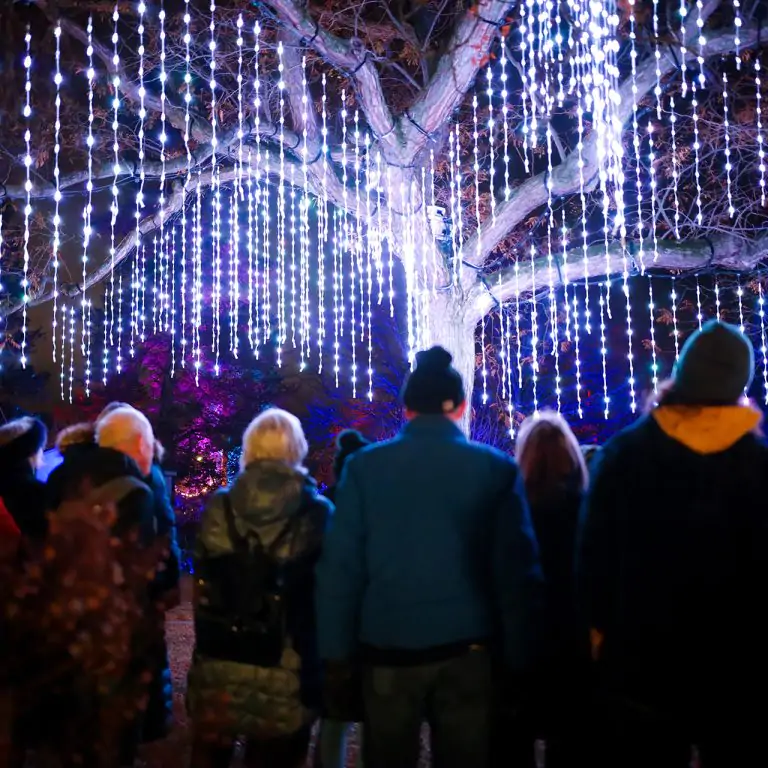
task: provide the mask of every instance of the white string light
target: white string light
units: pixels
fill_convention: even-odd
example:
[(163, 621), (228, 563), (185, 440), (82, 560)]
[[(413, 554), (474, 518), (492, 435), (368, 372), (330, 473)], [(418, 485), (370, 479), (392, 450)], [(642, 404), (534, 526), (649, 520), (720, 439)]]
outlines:
[(493, 108), (493, 75), (491, 66), (489, 65), (486, 72), (487, 82), (486, 94), (488, 98), (488, 117), (487, 124), (489, 135), (489, 161), (488, 165), (490, 194), (491, 219), (495, 226), (496, 218), (495, 183), (494, 181), (495, 167), (494, 136), (495, 122)]
[(600, 322), (600, 338), (601, 348), (600, 348), (602, 367), (604, 418), (608, 420), (610, 409), (610, 398), (608, 392), (607, 369), (607, 342), (605, 333), (606, 327), (605, 318), (607, 301), (609, 300), (608, 293), (608, 285), (600, 287), (599, 296)]
[(329, 147), (328, 146), (326, 75), (323, 71), (322, 78), (322, 90), (321, 113), (322, 126), (321, 130), (322, 142), (321, 150), (322, 160), (322, 193), (318, 213), (318, 223), (322, 230), (318, 235), (318, 291), (317, 295), (318, 331), (317, 337), (318, 355), (318, 373), (323, 371), (323, 357), (325, 337), (325, 324), (326, 320), (325, 311), (325, 252), (328, 241), (328, 205), (327, 194), (328, 160)]
[(455, 128), (456, 167), (455, 172), (455, 176), (457, 196), (455, 225), (457, 234), (457, 248), (455, 253), (454, 268), (454, 282), (456, 286), (460, 283), (463, 265), (463, 244), (464, 240), (463, 227), (463, 211), (461, 189), (462, 191), (461, 156), (461, 150), (459, 124), (457, 120)]
[(161, 170), (159, 184), (159, 223), (160, 261), (162, 265), (160, 290), (161, 308), (159, 320), (160, 330), (168, 331), (169, 317), (169, 300), (168, 295), (169, 261), (166, 247), (165, 228), (165, 215), (166, 150), (167, 135), (166, 130), (166, 84), (167, 76), (165, 68), (166, 52), (165, 39), (166, 41), (164, 0), (161, 0), (161, 7), (159, 12), (160, 34), (160, 100), (161, 104), (160, 117), (160, 156)]
[(589, 271), (588, 248), (587, 219), (587, 205), (585, 187), (583, 150), (584, 146), (584, 112), (580, 99), (577, 107), (578, 131), (577, 147), (579, 176), (579, 193), (581, 208), (581, 221), (582, 235), (581, 239), (582, 251), (582, 258), (584, 273), (584, 328), (587, 334), (591, 334), (591, 322), (589, 304)]
[(233, 236), (234, 246), (234, 276), (233, 291), (234, 305), (232, 311), (231, 342), (233, 355), (237, 360), (239, 352), (239, 313), (240, 267), (239, 263), (240, 247), (240, 219), (239, 210), (240, 202), (244, 200), (243, 183), (244, 168), (243, 89), (243, 29), (244, 23), (241, 13), (237, 19), (237, 42), (238, 60), (237, 83), (238, 121), (238, 145), (236, 179), (233, 212), (234, 232)]
[[(341, 93), (342, 157), (342, 174), (343, 196), (342, 210), (339, 215), (340, 233), (337, 238), (338, 244), (338, 250), (336, 254), (334, 269), (338, 291), (338, 322), (337, 337), (343, 338), (344, 331), (345, 304), (343, 291), (344, 285), (343, 277), (344, 261), (344, 253), (347, 248), (348, 240), (347, 225), (348, 195), (347, 138), (347, 123), (346, 92), (343, 88)], [(354, 332), (353, 333), (352, 345), (353, 353), (355, 347)], [(354, 279), (352, 279), (352, 288), (354, 291)], [(338, 369), (338, 348), (336, 355)], [(351, 306), (354, 307), (354, 300)]]
[(530, 251), (531, 279), (530, 311), (532, 355), (531, 359), (532, 383), (534, 414), (538, 414), (538, 374), (539, 370), (538, 355), (538, 347), (539, 337), (536, 292), (536, 272), (535, 257), (536, 253), (535, 246), (531, 244)]
[(195, 219), (195, 224), (193, 236), (194, 283), (193, 310), (194, 314), (193, 325), (193, 345), (195, 376), (196, 384), (199, 384), (199, 374), (201, 366), (201, 338), (200, 331), (202, 323), (202, 185), (201, 180), (202, 168), (198, 165), (198, 174), (194, 215)]
[(652, 381), (654, 393), (658, 393), (658, 386), (659, 378), (658, 373), (659, 369), (658, 365), (655, 332), (655, 308), (653, 290), (652, 276), (648, 272), (649, 300), (650, 330), (650, 338), (652, 361)]
[[(697, 83), (696, 78), (691, 78), (691, 93), (692, 113), (694, 132), (694, 171), (696, 188), (697, 222), (700, 227), (703, 222), (700, 167), (699, 118), (698, 114)], [(696, 22), (699, 29), (699, 54), (697, 58), (699, 69), (698, 79), (703, 89), (705, 83), (703, 69), (704, 60), (703, 55), (703, 46), (706, 41), (702, 33), (703, 29), (703, 21), (702, 14), (703, 6), (701, 0), (697, 0), (697, 8), (698, 14)]]
[(523, 380), (522, 347), (521, 328), (520, 301), (520, 275), (519, 264), (520, 256), (516, 255), (514, 264), (515, 286), (515, 327), (517, 344), (516, 357), (518, 380), (518, 390), (522, 394)]
[(636, 61), (637, 57), (636, 42), (636, 31), (635, 0), (630, 0), (631, 79), (632, 85), (632, 121), (633, 145), (635, 160), (635, 165), (637, 212), (637, 228), (639, 248), (638, 256), (642, 275), (645, 273), (643, 217), (643, 185), (641, 175), (640, 144), (638, 116), (638, 90), (636, 82)]
[(759, 53), (756, 53), (754, 66), (755, 74), (756, 98), (756, 121), (758, 152), (758, 166), (760, 174), (759, 187), (760, 185), (761, 205), (766, 206), (766, 169), (762, 117), (761, 82), (761, 66)]
[(734, 35), (735, 57), (737, 70), (741, 70), (740, 45), (741, 47), (740, 32), (742, 27), (741, 8), (740, 0), (733, 0), (734, 14), (734, 23), (735, 31)]
[[(300, 264), (301, 292), (302, 364), (302, 371), (305, 365), (304, 358), (311, 356), (311, 343), (309, 301), (310, 271), (309, 264), (310, 260), (309, 189), (308, 142), (309, 107), (306, 56), (302, 56), (302, 151), (301, 155), (303, 188), (300, 206)], [(321, 259), (322, 247), (322, 240), (318, 241), (318, 263)], [(319, 353), (320, 360), (319, 367), (322, 371), (321, 342)]]
[(764, 388), (764, 403), (768, 406), (768, 346), (766, 342), (765, 313), (765, 303), (762, 279), (758, 277), (758, 294), (759, 312), (761, 332), (761, 347)]
[(69, 326), (70, 351), (69, 368), (69, 377), (68, 381), (69, 385), (68, 399), (70, 404), (73, 402), (74, 380), (75, 339), (76, 333), (76, 317), (74, 304), (70, 307)]
[[(478, 101), (476, 94), (472, 101), (473, 121), (473, 169), (474, 173), (476, 232), (475, 237), (476, 247), (476, 257), (479, 263), (482, 257), (481, 246), (482, 234), (480, 200), (480, 179), (479, 146), (478, 115), (477, 117)], [(480, 342), (481, 350), (482, 400), (483, 405), (487, 404), (488, 399), (487, 384), (488, 375), (486, 358), (485, 323), (482, 319), (480, 325), (481, 338)]]
[(655, 146), (653, 134), (654, 128), (652, 119), (649, 119), (647, 126), (649, 153), (648, 161), (649, 165), (650, 183), (651, 215), (651, 231), (653, 242), (653, 261), (655, 264), (659, 256), (658, 248), (657, 217), (657, 186), (655, 165), (656, 163)]
[[(528, 155), (529, 141), (529, 114), (527, 101), (528, 91), (528, 74), (527, 53), (529, 46), (529, 41), (533, 42), (533, 33), (528, 28), (528, 24), (533, 24), (533, 14), (528, 21), (526, 10), (526, 5), (520, 2), (520, 31), (521, 37), (520, 41), (521, 61), (520, 74), (522, 81), (521, 97), (523, 116), (522, 132), (523, 136), (523, 144), (522, 151), (525, 173), (530, 173), (530, 167)], [(533, 57), (533, 51), (531, 47), (531, 60)], [(532, 4), (529, 0), (528, 5), (532, 8)], [(535, 109), (532, 102), (531, 111)]]
[(679, 161), (677, 155), (676, 128), (677, 118), (675, 110), (675, 103), (674, 96), (670, 96), (670, 117), (671, 139), (672, 164), (673, 195), (675, 212), (674, 215), (674, 231), (676, 239), (680, 239), (679, 225), (680, 217), (680, 210), (678, 190), (679, 174)]
[(675, 349), (675, 361), (679, 361), (679, 353), (680, 349), (679, 340), (680, 333), (679, 335), (677, 312), (677, 300), (678, 296), (676, 290), (676, 280), (674, 276), (672, 278), (671, 305), (673, 325), (673, 334)]
[[(550, 335), (555, 363), (555, 390), (558, 413), (561, 409), (561, 382), (559, 358), (559, 336), (557, 302), (554, 280), (554, 262), (552, 246), (552, 233), (555, 227), (552, 191), (553, 184), (551, 175), (552, 167), (552, 132), (548, 115), (546, 132), (548, 173), (546, 185), (548, 194), (547, 207), (547, 266), (549, 290), (550, 324)], [(547, 102), (549, 106), (549, 96)]]
[[(172, 378), (175, 375), (176, 363), (176, 271), (176, 226), (172, 224), (171, 231), (170, 266), (171, 266), (170, 301), (170, 331), (171, 361), (170, 374)], [(184, 286), (182, 286), (182, 294), (184, 291)]]
[(271, 223), (270, 198), (268, 184), (270, 173), (270, 159), (269, 150), (264, 150), (264, 158), (262, 196), (262, 251), (263, 255), (262, 266), (262, 284), (263, 288), (262, 311), (263, 342), (268, 342), (272, 332), (271, 325), (271, 301), (270, 238)]
[[(146, 275), (144, 249), (142, 241), (141, 222), (141, 212), (144, 206), (144, 196), (143, 192), (145, 180), (144, 160), (145, 156), (144, 142), (145, 136), (144, 126), (146, 117), (145, 101), (146, 91), (144, 84), (144, 56), (145, 52), (144, 39), (145, 28), (143, 23), (146, 7), (143, 1), (138, 4), (139, 22), (138, 26), (139, 44), (138, 48), (139, 58), (139, 118), (138, 141), (139, 176), (139, 188), (136, 195), (135, 217), (136, 221), (135, 240), (135, 253), (142, 253), (141, 262), (141, 278), (136, 287), (135, 328), (135, 334), (139, 335), (139, 321), (141, 325), (140, 340), (145, 342), (145, 279)], [(134, 341), (132, 336), (130, 357), (135, 355)]]
[(699, 278), (697, 274), (696, 278), (696, 287), (697, 309), (697, 315), (698, 327), (700, 331), (702, 329), (703, 317), (701, 297), (701, 292)]
[[(253, 81), (254, 97), (253, 107), (255, 128), (255, 139), (256, 145), (254, 179), (254, 224), (255, 230), (253, 259), (254, 263), (254, 304), (253, 308), (255, 319), (252, 345), (257, 359), (259, 358), (262, 337), (266, 341), (266, 323), (260, 309), (259, 261), (261, 257), (259, 248), (261, 228), (260, 224), (259, 211), (262, 206), (267, 210), (269, 202), (267, 187), (262, 190), (261, 175), (262, 156), (260, 131), (261, 93), (259, 60), (260, 52), (260, 39), (261, 29), (260, 24), (256, 22), (253, 29), (254, 39), (254, 77)], [(264, 264), (264, 268), (261, 272), (261, 278), (265, 286), (269, 283), (268, 264)], [(266, 298), (266, 286), (263, 294)]]
[(727, 73), (723, 71), (723, 108), (724, 128), (725, 148), (724, 152), (725, 156), (726, 182), (727, 189), (728, 209), (729, 216), (733, 218), (735, 214), (735, 209), (733, 204), (731, 178), (732, 162), (731, 164), (730, 131), (728, 101), (728, 82)]
[(246, 248), (248, 256), (248, 336), (251, 349), (255, 350), (254, 298), (254, 287), (256, 279), (256, 273), (254, 269), (254, 191), (252, 167), (252, 153), (249, 147), (247, 163), (247, 217)]
[(720, 293), (719, 284), (717, 278), (715, 278), (714, 292), (715, 294), (716, 315), (716, 319), (719, 323), (721, 320), (721, 308)]
[(88, 133), (87, 137), (88, 161), (87, 201), (83, 213), (84, 225), (82, 265), (83, 271), (81, 310), (81, 343), (82, 353), (85, 359), (85, 386), (86, 396), (90, 396), (91, 353), (90, 334), (90, 303), (87, 298), (87, 266), (90, 241), (92, 230), (93, 158), (93, 147), (95, 143), (93, 133), (94, 111), (93, 107), (95, 72), (93, 68), (93, 47), (92, 42), (93, 28), (92, 17), (89, 17), (87, 29), (88, 43), (87, 49), (88, 65), (87, 73), (88, 85)]
[[(509, 200), (511, 191), (509, 182), (510, 178), (509, 171), (509, 164), (510, 160), (509, 151), (509, 115), (507, 81), (508, 79), (506, 69), (507, 60), (506, 53), (506, 36), (503, 36), (501, 42), (501, 53), (500, 62), (501, 72), (500, 76), (502, 87), (501, 91), (502, 107), (503, 141), (504, 181), (504, 201)], [(432, 152), (432, 167), (434, 167), (434, 156)]]
[[(118, 138), (120, 99), (119, 55), (118, 40), (119, 5), (115, 3), (113, 14), (114, 27), (112, 36), (113, 48), (113, 57), (112, 61), (114, 70), (112, 82), (113, 90), (113, 119), (112, 123), (113, 137), (113, 173), (111, 214), (110, 227), (110, 289), (109, 294), (105, 294), (104, 342), (103, 351), (103, 385), (107, 383), (109, 364), (109, 347), (114, 344), (115, 312), (115, 230), (119, 209), (119, 197), (118, 182), (120, 171)], [(106, 317), (109, 309), (109, 318)]]
[(282, 346), (287, 338), (285, 315), (285, 265), (286, 261), (285, 238), (286, 205), (285, 200), (285, 135), (284, 131), (285, 123), (285, 88), (283, 55), (284, 51), (282, 41), (280, 41), (277, 48), (278, 62), (279, 127), (279, 167), (277, 227), (278, 235), (277, 252), (278, 326), (277, 359), (278, 368), (282, 366)]
[[(189, 11), (189, 0), (185, 0), (185, 12), (184, 17), (185, 33), (183, 38), (185, 46), (185, 91), (184, 100), (185, 104), (184, 133), (183, 137), (187, 163), (184, 181), (184, 202), (182, 206), (181, 227), (181, 246), (182, 284), (180, 293), (181, 301), (181, 367), (185, 368), (187, 353), (187, 311), (186, 307), (187, 287), (187, 212), (186, 203), (188, 196), (192, 173), (192, 157), (190, 145), (190, 105), (192, 100), (191, 77), (191, 56), (190, 52), (191, 34), (190, 30), (191, 18)], [(192, 296), (194, 297), (194, 278), (193, 280)], [(192, 237), (196, 235), (193, 230)]]
[[(369, 402), (373, 402), (373, 385), (374, 375), (373, 366), (372, 315), (373, 278), (372, 269), (372, 250), (378, 240), (378, 234), (375, 229), (372, 219), (371, 202), (371, 186), (370, 182), (372, 177), (371, 160), (371, 149), (369, 136), (366, 132), (365, 141), (365, 167), (366, 203), (366, 213), (368, 245), (366, 252), (367, 300), (366, 314), (368, 353), (368, 383), (367, 398)], [(422, 208), (426, 215), (426, 204), (423, 192), (425, 170), (422, 167)]]
[(213, 348), (215, 361), (214, 372), (218, 377), (219, 371), (220, 345), (220, 321), (219, 317), (221, 288), (221, 208), (219, 174), (217, 163), (217, 150), (218, 146), (217, 127), (216, 70), (217, 66), (216, 59), (216, 5), (215, 0), (211, 0), (210, 7), (210, 39), (209, 43), (210, 55), (209, 67), (210, 71), (210, 79), (209, 83), (211, 98), (211, 108), (210, 106), (212, 136), (211, 141), (211, 182), (213, 193), (212, 207), (213, 221), (213, 252), (214, 274), (213, 299)]
[(22, 287), (23, 291), (22, 304), (22, 337), (20, 349), (22, 368), (26, 368), (27, 358), (26, 352), (27, 346), (27, 307), (30, 300), (29, 279), (30, 255), (29, 251), (30, 233), (30, 221), (32, 212), (31, 199), (32, 186), (31, 177), (32, 158), (31, 153), (31, 69), (32, 65), (31, 50), (31, 34), (28, 28), (25, 36), (26, 54), (24, 59), (25, 77), (25, 105), (23, 111), (25, 122), (25, 152), (24, 161), (26, 176), (25, 186), (26, 200), (24, 211), (23, 268)]
[[(56, 190), (54, 196), (55, 204), (52, 258), (54, 270), (53, 279), (53, 311), (52, 334), (52, 356), (53, 362), (57, 362), (57, 344), (58, 302), (59, 293), (58, 284), (58, 277), (60, 262), (60, 227), (61, 223), (60, 210), (60, 204), (62, 197), (60, 189), (60, 170), (59, 165), (61, 148), (60, 139), (61, 122), (60, 118), (61, 110), (61, 86), (63, 79), (61, 72), (61, 26), (58, 22), (54, 32), (56, 44), (55, 62), (56, 66), (54, 81), (56, 87), (54, 135), (54, 178)], [(2, 241), (2, 221), (0, 212), (0, 244)], [(62, 336), (62, 363), (64, 354), (63, 347), (63, 333)], [(62, 400), (64, 398), (62, 379)], [(0, 282), (0, 292), (2, 287)]]
[(633, 338), (631, 303), (629, 285), (629, 274), (627, 252), (627, 248), (622, 248), (623, 284), (623, 290), (626, 302), (626, 326), (628, 351), (627, 356), (629, 368), (630, 408), (633, 415), (637, 409), (636, 397), (634, 367)]
[[(291, 294), (291, 340), (292, 348), (296, 348), (297, 299), (296, 282), (297, 263), (296, 252), (297, 219), (296, 208), (295, 166), (291, 163), (290, 170), (290, 232), (291, 254), (290, 274)], [(302, 370), (305, 363), (303, 358), (304, 348), (304, 342), (301, 336), (301, 305), (298, 310), (300, 326), (301, 362)], [(301, 304), (300, 296), (297, 303)]]
[(744, 322), (743, 299), (743, 290), (740, 279), (737, 279), (737, 294), (739, 317), (739, 327), (742, 334), (746, 333)]
[(333, 260), (333, 293), (334, 341), (333, 351), (334, 359), (334, 370), (335, 384), (338, 389), (339, 384), (340, 364), (340, 294), (339, 290), (340, 274), (340, 270), (339, 266), (340, 256), (339, 213), (337, 208), (333, 208), (333, 240), (332, 244)]
[(65, 384), (66, 380), (65, 369), (66, 347), (66, 340), (67, 320), (68, 312), (66, 304), (63, 304), (61, 308), (61, 330), (60, 353), (60, 397), (62, 401), (65, 399), (65, 393), (66, 389)]

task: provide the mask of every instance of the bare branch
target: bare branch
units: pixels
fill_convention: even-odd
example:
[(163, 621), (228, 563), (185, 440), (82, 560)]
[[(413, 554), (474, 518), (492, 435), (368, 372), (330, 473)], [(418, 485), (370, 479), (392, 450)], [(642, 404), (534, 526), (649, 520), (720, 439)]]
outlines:
[[(480, 236), (481, 240), (479, 249), (474, 236), (465, 246), (464, 252), (472, 255), (468, 260), (473, 266), (481, 266), (487, 257), (508, 233), (533, 211), (546, 204), (548, 199), (547, 174), (543, 172), (529, 178), (518, 187), (507, 201), (501, 202), (497, 207), (495, 221), (484, 223)], [(554, 168), (552, 174), (552, 195), (558, 197), (578, 192), (580, 188), (579, 157), (577, 152), (571, 152), (563, 162)], [(582, 153), (585, 192), (594, 189), (597, 179), (597, 136), (592, 133), (585, 142)], [(651, 90), (656, 84), (655, 59), (650, 56), (638, 66), (635, 82), (638, 92), (638, 99)], [(733, 32), (724, 30), (708, 39), (706, 52), (708, 56), (718, 56), (730, 51), (733, 45)], [(633, 98), (631, 81), (626, 81), (620, 86), (621, 104), (618, 117), (625, 123), (631, 117)], [(667, 51), (661, 56), (660, 67), (662, 76), (668, 75), (678, 67), (678, 61), (672, 53)], [(742, 29), (742, 48), (748, 48), (757, 44), (758, 30), (756, 26)], [(695, 48), (691, 55), (695, 55)]]
[[(717, 268), (738, 272), (750, 272), (768, 256), (768, 233), (750, 242), (736, 235), (723, 234), (713, 238), (684, 241), (664, 241), (659, 243), (657, 260), (648, 252), (645, 268), (682, 272), (698, 271)], [(535, 259), (533, 275), (529, 260), (521, 265), (517, 276), (513, 267), (507, 267), (487, 278), (493, 298), (501, 303), (518, 295), (529, 294), (534, 287), (548, 289), (551, 276), (553, 286), (559, 287), (567, 283), (583, 281), (585, 277), (585, 263), (580, 255), (564, 264), (559, 263), (550, 270), (547, 258)], [(623, 273), (626, 257), (630, 274), (639, 274), (641, 266), (629, 250), (624, 250), (618, 241), (609, 245), (607, 256), (604, 244), (598, 243), (587, 248), (586, 275), (591, 278), (605, 277), (607, 259), (610, 264), (611, 275)], [(491, 296), (478, 294), (476, 317), (480, 319), (490, 308)]]
[[(49, 4), (48, 0), (32, 0), (52, 22), (59, 22), (62, 32), (86, 46), (88, 43), (87, 31), (71, 20), (59, 16), (54, 4)], [(190, 113), (190, 134), (197, 142), (210, 142), (212, 135), (212, 128), (209, 122), (198, 114)], [(185, 109), (174, 104), (166, 97), (165, 107), (166, 117), (170, 125), (180, 131), (185, 132)], [(140, 102), (139, 85), (121, 68), (117, 70), (123, 95), (136, 103)], [(94, 54), (107, 68), (109, 72), (114, 72), (113, 53), (109, 48), (95, 38), (92, 42)], [(146, 89), (144, 97), (145, 107), (159, 112), (162, 108), (161, 99)]]
[(355, 83), (358, 97), (369, 126), (380, 142), (385, 156), (390, 156), (396, 151), (397, 143), (394, 133), (395, 124), (382, 90), (380, 79), (372, 59), (360, 40), (355, 38), (349, 41), (337, 37), (321, 27), (302, 6), (293, 0), (267, 0), (267, 4), (272, 7), (283, 23), (299, 37), (302, 44), (312, 47), (333, 66), (348, 73)]
[(429, 84), (406, 116), (400, 120), (402, 132), (406, 140), (406, 162), (411, 162), (424, 147), (432, 134), (440, 129), (462, 102), (487, 56), (500, 24), (511, 5), (509, 0), (481, 0), (467, 11), (457, 26), (448, 45), (448, 50), (440, 59), (437, 69)]

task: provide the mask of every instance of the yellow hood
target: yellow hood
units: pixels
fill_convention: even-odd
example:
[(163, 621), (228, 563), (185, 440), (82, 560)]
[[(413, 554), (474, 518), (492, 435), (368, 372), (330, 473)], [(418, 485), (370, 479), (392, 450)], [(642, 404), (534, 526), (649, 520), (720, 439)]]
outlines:
[(653, 410), (653, 417), (665, 434), (695, 452), (701, 454), (711, 454), (725, 451), (746, 435), (756, 430), (762, 419), (762, 414), (750, 405), (737, 406), (700, 407), (678, 406), (663, 406)]

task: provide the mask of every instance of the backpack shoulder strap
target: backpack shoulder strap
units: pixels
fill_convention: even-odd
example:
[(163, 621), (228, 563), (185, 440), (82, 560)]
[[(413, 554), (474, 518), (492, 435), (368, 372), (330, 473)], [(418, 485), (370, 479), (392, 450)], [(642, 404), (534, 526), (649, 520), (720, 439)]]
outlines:
[(113, 503), (118, 504), (132, 492), (143, 488), (147, 488), (146, 484), (137, 478), (128, 475), (124, 475), (109, 481), (95, 489), (91, 494), (89, 499), (93, 505), (108, 503)]

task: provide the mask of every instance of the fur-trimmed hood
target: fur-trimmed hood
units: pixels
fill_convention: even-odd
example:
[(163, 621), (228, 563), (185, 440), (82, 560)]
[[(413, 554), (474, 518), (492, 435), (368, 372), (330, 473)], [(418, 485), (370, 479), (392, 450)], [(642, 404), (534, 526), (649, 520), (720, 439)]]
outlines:
[(65, 428), (59, 432), (56, 441), (56, 448), (63, 454), (72, 447), (95, 443), (95, 425), (86, 422), (82, 422)]

